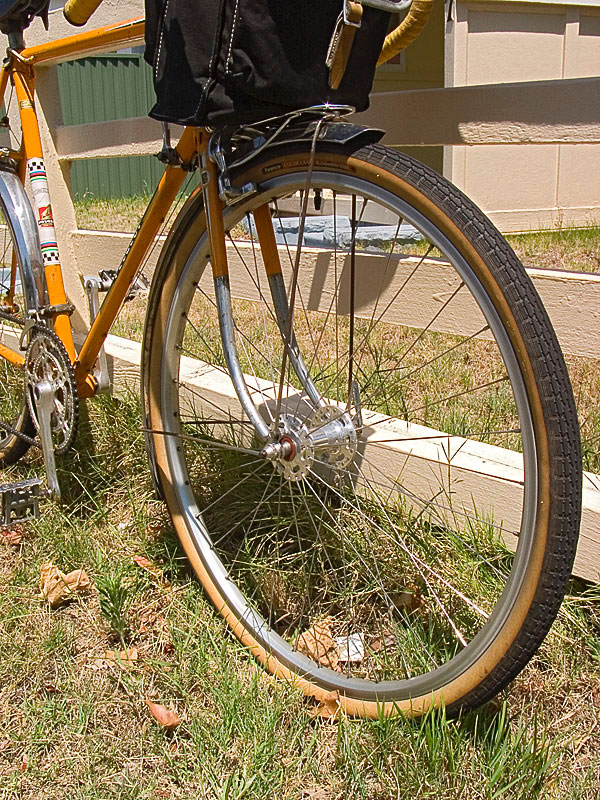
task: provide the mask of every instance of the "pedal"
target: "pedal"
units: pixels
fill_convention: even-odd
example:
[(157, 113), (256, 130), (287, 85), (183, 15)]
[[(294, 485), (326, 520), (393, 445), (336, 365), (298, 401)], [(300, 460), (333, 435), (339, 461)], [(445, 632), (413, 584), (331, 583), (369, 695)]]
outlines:
[(12, 523), (29, 519), (36, 519), (40, 517), (39, 506), (39, 501), (41, 494), (42, 480), (35, 478), (12, 483), (0, 485), (0, 489), (2, 516), (2, 526), (9, 527)]

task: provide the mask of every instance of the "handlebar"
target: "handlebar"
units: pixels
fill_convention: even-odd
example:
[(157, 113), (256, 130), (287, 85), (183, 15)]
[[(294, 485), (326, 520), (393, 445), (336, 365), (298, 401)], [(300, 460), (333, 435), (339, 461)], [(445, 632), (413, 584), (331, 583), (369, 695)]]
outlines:
[(85, 24), (97, 8), (101, 4), (102, 0), (68, 0), (65, 4), (63, 13), (68, 22), (76, 26), (81, 26)]
[(395, 56), (408, 47), (420, 33), (425, 25), (432, 11), (434, 0), (413, 0), (409, 10), (401, 24), (386, 37), (382, 51), (378, 61), (378, 66), (388, 61)]
[[(432, 11), (434, 0), (412, 0), (408, 13), (400, 25), (387, 36), (380, 56), (378, 61), (378, 65), (385, 63), (405, 49), (419, 34), (425, 25)], [(64, 7), (64, 15), (71, 24), (78, 26), (84, 25), (103, 0), (67, 0)], [(401, 10), (406, 7), (406, 0), (363, 0), (364, 4), (388, 10)]]

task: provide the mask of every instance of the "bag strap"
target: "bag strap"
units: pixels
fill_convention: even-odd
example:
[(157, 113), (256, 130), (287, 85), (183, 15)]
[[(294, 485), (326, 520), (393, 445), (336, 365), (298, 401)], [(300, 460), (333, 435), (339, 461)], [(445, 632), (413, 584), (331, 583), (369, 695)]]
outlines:
[(363, 11), (362, 3), (354, 0), (343, 0), (343, 9), (337, 20), (326, 58), (326, 64), (330, 71), (329, 81), (330, 89), (338, 89), (345, 73), (357, 29), (361, 27)]

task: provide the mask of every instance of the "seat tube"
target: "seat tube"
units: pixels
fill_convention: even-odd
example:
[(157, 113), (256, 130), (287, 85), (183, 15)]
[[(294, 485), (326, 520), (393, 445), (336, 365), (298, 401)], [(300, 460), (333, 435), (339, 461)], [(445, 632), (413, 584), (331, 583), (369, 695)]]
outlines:
[[(25, 64), (17, 63), (12, 74), (18, 104), (22, 130), (24, 153), (34, 201), (34, 213), (37, 223), (50, 306), (65, 307), (67, 303), (50, 200), (47, 177), (34, 101), (34, 78), (32, 70)], [(64, 345), (72, 361), (76, 359), (69, 313), (65, 311), (56, 314), (54, 320), (54, 329)]]
[(228, 267), (225, 234), (223, 215), (224, 205), (219, 195), (219, 189), (218, 170), (216, 164), (210, 158), (208, 152), (209, 136), (203, 135), (200, 145), (200, 155), (202, 167), (202, 183), (204, 196), (213, 279), (224, 278), (228, 277)]

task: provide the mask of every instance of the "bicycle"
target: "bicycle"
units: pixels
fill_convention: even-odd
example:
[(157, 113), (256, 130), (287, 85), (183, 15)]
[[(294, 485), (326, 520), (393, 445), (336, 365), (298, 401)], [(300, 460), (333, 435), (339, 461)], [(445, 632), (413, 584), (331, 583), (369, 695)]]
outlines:
[[(141, 374), (143, 423), (153, 475), (188, 558), (214, 604), (236, 635), (265, 667), (331, 708), (355, 715), (418, 714), (443, 703), (450, 714), (478, 706), (504, 688), (532, 657), (558, 612), (575, 554), (581, 505), (581, 460), (575, 407), (563, 358), (545, 310), (517, 258), (497, 230), (462, 193), (425, 165), (378, 144), (382, 132), (346, 122), (347, 108), (305, 109), (228, 132), (186, 128), (176, 148), (164, 143), (165, 172), (80, 350), (75, 351), (53, 230), (33, 96), (35, 66), (51, 56), (122, 45), (144, 26), (138, 20), (24, 50), (21, 32), (14, 34), (0, 79), (1, 94), (14, 85), (23, 134), (22, 146), (0, 157), (0, 199), (9, 246), (4, 246), (1, 356), (4, 364), (0, 459), (15, 464), (40, 435), (51, 496), (60, 496), (54, 461), (75, 439), (78, 399), (93, 395), (106, 383), (100, 348), (188, 171), (199, 170), (200, 184), (186, 200), (169, 233), (153, 278), (146, 315)], [(39, 486), (27, 484), (8, 494), (13, 514), (38, 503)], [(511, 486), (510, 502), (494, 503), (495, 488), (502, 479)], [(32, 178), (35, 216), (23, 188), (26, 169)]]

